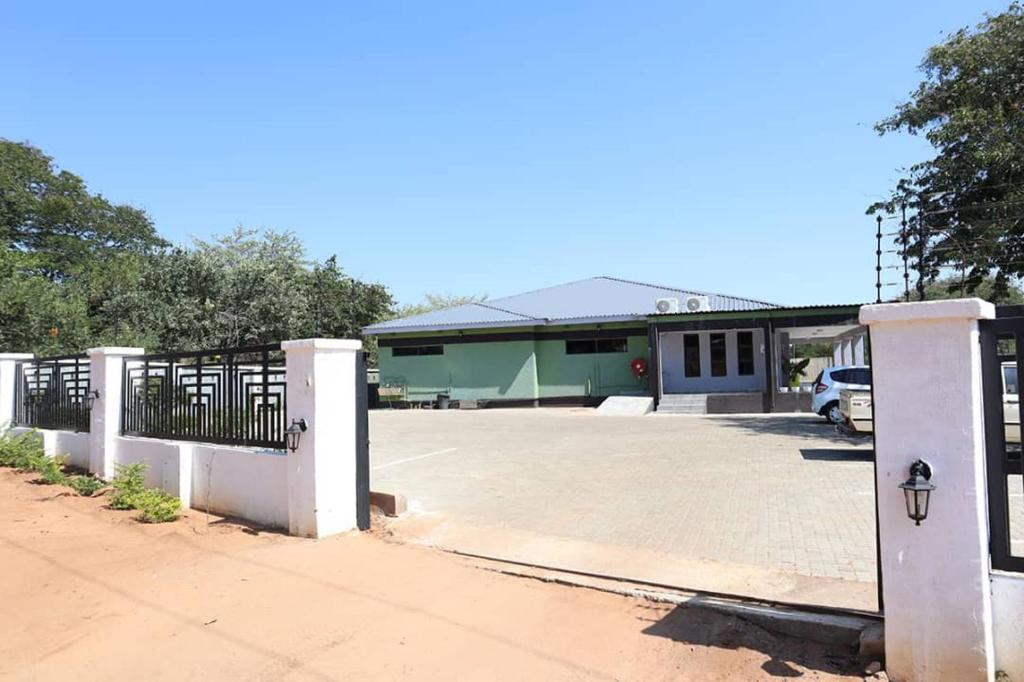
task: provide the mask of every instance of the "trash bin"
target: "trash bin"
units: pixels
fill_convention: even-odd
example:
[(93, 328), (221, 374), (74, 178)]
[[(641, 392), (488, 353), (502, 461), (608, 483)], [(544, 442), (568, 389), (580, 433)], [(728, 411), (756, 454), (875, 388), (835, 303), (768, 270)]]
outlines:
[(437, 409), (445, 410), (449, 408), (450, 398), (448, 394), (437, 394)]

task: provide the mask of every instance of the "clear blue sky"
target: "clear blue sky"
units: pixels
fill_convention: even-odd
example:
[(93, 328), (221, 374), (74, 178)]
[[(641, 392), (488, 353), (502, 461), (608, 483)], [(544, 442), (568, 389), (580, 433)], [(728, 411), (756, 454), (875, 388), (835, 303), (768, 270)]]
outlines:
[(600, 274), (799, 304), (873, 300), (873, 227), (863, 208), (887, 190), (902, 167), (929, 153), (920, 139), (876, 135), (870, 127), (913, 89), (924, 50), (948, 33), (1008, 4), (967, 0), (737, 3), (508, 2), (262, 3), (47, 3), (7, 0), (0, 23), (0, 136), (33, 142), (110, 199), (145, 208), (162, 234), (177, 242), (224, 232), (238, 225), (294, 230), (318, 259), (335, 253), (350, 274), (386, 283), (403, 303), (430, 292), (507, 294)]

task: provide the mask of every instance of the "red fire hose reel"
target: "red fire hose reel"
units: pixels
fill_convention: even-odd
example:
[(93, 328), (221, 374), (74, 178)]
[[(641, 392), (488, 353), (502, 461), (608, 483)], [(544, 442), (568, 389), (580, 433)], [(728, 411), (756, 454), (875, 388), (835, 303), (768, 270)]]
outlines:
[(646, 376), (648, 369), (648, 364), (646, 359), (641, 357), (636, 357), (630, 363), (630, 370), (635, 377), (640, 378)]

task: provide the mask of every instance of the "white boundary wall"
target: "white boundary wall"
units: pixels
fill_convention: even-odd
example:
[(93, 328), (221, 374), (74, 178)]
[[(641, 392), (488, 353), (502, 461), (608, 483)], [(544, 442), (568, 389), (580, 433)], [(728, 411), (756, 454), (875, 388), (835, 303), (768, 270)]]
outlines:
[[(89, 433), (60, 430), (36, 429), (43, 442), (44, 453), (50, 457), (68, 455), (68, 464), (83, 469), (88, 469), (90, 452), (89, 439)], [(25, 427), (15, 427), (9, 430), (13, 435), (19, 435), (33, 430)]]
[[(356, 358), (362, 342), (351, 340), (308, 339), (282, 343), (286, 356), (289, 419), (305, 419), (308, 427), (294, 453), (119, 435), (123, 357), (142, 354), (142, 348), (90, 348), (91, 388), (100, 391), (93, 404), (89, 433), (39, 430), (47, 455), (69, 454), (71, 463), (86, 468), (103, 479), (112, 478), (117, 464), (146, 463), (146, 486), (160, 488), (177, 497), (187, 506), (283, 529), (308, 537), (320, 537), (356, 529), (355, 471), (356, 467)], [(0, 354), (0, 433), (13, 421), (14, 371), (17, 361), (33, 357), (26, 354)], [(30, 429), (18, 428), (12, 431), (20, 433)]]
[(993, 572), (991, 577), (993, 624), (996, 669), (1006, 672), (1011, 680), (1024, 680), (1024, 574), (1013, 573)]

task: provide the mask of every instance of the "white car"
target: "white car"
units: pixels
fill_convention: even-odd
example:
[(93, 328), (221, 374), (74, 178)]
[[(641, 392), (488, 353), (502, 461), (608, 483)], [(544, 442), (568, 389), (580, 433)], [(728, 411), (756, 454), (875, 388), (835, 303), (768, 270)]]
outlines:
[(843, 417), (840, 407), (840, 391), (844, 389), (861, 390), (869, 390), (871, 386), (871, 371), (869, 366), (863, 365), (851, 365), (830, 367), (824, 370), (817, 376), (812, 384), (812, 410), (827, 419), (830, 423), (838, 425), (843, 422)]
[[(847, 388), (840, 391), (840, 409), (844, 423), (838, 428), (847, 433), (873, 433), (873, 418), (872, 397), (869, 389), (855, 389)], [(1021, 444), (1020, 414), (1019, 409), (1019, 388), (1016, 363), (1006, 361), (1002, 366), (1003, 394), (1003, 411), (1005, 443), (1017, 445)]]
[(1021, 437), (1019, 402), (1019, 388), (1016, 363), (1005, 361), (1002, 365), (1003, 389), (1003, 408), (1005, 443), (1021, 444)]
[(837, 426), (841, 433), (851, 434), (856, 433), (873, 433), (873, 419), (872, 396), (870, 389), (847, 389), (840, 391), (840, 408), (843, 416), (844, 424)]

